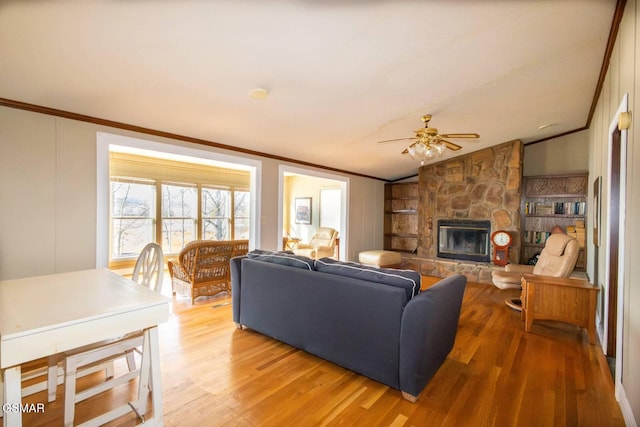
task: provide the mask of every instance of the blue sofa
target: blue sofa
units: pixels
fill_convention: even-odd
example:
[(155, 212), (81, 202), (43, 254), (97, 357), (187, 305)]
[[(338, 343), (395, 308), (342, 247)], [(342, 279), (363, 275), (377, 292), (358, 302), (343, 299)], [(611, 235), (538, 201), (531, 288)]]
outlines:
[[(286, 343), (401, 391), (404, 398), (414, 402), (446, 358), (454, 344), (466, 281), (464, 276), (456, 275), (444, 279), (419, 294), (419, 274), (412, 272), (418, 279), (417, 286), (404, 286), (405, 281), (396, 270), (380, 269), (353, 263), (341, 263), (324, 258), (316, 261), (290, 255), (277, 254), (273, 256), (236, 257), (231, 260), (233, 319), (239, 328), (246, 327)], [(397, 281), (394, 285), (379, 283), (388, 277)]]

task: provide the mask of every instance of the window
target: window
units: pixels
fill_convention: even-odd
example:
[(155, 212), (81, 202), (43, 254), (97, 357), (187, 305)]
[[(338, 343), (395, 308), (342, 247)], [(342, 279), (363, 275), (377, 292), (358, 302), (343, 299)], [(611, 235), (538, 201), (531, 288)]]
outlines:
[(212, 240), (230, 240), (230, 231), (231, 213), (230, 209), (231, 203), (231, 191), (206, 187), (202, 189), (202, 213), (203, 229), (202, 238)]
[(147, 243), (155, 240), (155, 200), (156, 188), (154, 183), (132, 180), (111, 180), (111, 255), (112, 259), (136, 257)]
[(233, 217), (234, 225), (234, 238), (237, 240), (249, 240), (250, 218), (250, 191), (234, 191), (234, 213)]
[(340, 232), (341, 218), (342, 194), (341, 189), (320, 189), (320, 227), (330, 227)]
[(196, 228), (197, 218), (197, 188), (192, 186), (173, 184), (162, 184), (162, 201), (161, 205), (162, 219), (162, 244), (164, 253), (177, 253), (188, 242), (197, 238), (197, 232)]
[(137, 256), (146, 243), (153, 241), (161, 244), (165, 255), (176, 255), (188, 242), (198, 239), (221, 240), (249, 239), (250, 209), (249, 172), (212, 165), (187, 162), (111, 151), (109, 169), (112, 189), (111, 212), (111, 240), (112, 244), (110, 266), (117, 268), (128, 266)]

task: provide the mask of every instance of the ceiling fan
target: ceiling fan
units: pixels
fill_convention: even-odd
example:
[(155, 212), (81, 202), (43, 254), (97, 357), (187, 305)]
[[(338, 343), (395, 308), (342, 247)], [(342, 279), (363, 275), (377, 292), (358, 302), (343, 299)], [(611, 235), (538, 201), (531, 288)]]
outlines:
[(377, 143), (386, 143), (400, 141), (414, 141), (401, 154), (409, 154), (412, 159), (417, 159), (422, 161), (426, 160), (430, 160), (444, 153), (446, 148), (454, 151), (461, 150), (461, 146), (452, 142), (448, 141), (442, 138), (480, 138), (479, 134), (473, 133), (439, 134), (436, 128), (429, 127), (429, 122), (433, 116), (429, 114), (422, 116), (422, 120), (425, 124), (424, 128), (415, 131), (415, 137), (410, 137), (380, 141)]

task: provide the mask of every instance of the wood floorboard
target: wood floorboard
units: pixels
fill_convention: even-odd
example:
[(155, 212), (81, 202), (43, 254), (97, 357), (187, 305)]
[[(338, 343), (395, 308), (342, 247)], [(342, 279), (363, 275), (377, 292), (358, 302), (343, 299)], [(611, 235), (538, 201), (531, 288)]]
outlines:
[[(160, 340), (164, 402), (164, 425), (169, 426), (394, 426), (624, 426), (623, 417), (615, 399), (611, 376), (600, 346), (589, 345), (586, 333), (574, 326), (558, 322), (534, 322), (531, 333), (525, 333), (520, 314), (504, 306), (504, 299), (516, 295), (517, 291), (502, 291), (490, 285), (469, 283), (465, 294), (455, 347), (414, 405), (402, 399), (400, 392), (253, 331), (237, 329), (231, 319), (231, 305), (217, 305), (231, 300), (225, 295), (208, 299), (199, 299), (192, 307), (187, 298), (174, 298), (169, 322), (160, 326)], [(114, 391), (102, 394), (77, 405), (76, 419), (81, 421), (114, 405), (130, 399), (137, 391), (134, 381)], [(62, 425), (64, 389), (59, 386), (57, 402), (45, 405), (45, 414), (23, 414), (24, 426), (43, 426)], [(131, 414), (112, 422), (108, 426), (131, 426), (141, 423)], [(24, 400), (31, 403), (47, 402), (43, 391)], [(80, 381), (100, 382), (104, 374), (96, 373)], [(123, 362), (116, 369), (127, 369)]]

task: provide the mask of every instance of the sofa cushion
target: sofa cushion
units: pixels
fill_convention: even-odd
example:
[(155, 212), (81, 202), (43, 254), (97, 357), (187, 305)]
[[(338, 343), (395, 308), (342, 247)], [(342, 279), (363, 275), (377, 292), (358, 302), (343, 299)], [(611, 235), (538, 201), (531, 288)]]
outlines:
[(412, 270), (405, 270), (381, 268), (350, 262), (343, 262), (328, 258), (322, 258), (315, 261), (315, 269), (322, 272), (344, 276), (403, 288), (409, 300), (420, 292), (421, 280), (420, 274)]
[(313, 259), (303, 256), (296, 255), (286, 251), (280, 252), (276, 252), (256, 249), (246, 254), (250, 258), (256, 260), (274, 263), (308, 270), (315, 270)]

